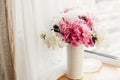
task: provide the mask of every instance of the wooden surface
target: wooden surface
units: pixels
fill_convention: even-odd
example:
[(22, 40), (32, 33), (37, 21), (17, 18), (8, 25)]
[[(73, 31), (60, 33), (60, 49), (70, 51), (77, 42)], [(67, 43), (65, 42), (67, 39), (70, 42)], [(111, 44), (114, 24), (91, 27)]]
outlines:
[[(120, 80), (120, 67), (110, 65), (106, 64), (103, 64), (102, 68), (98, 71), (93, 73), (84, 73), (84, 78), (80, 80)], [(71, 80), (69, 79), (64, 75), (64, 76), (61, 77), (57, 80)]]

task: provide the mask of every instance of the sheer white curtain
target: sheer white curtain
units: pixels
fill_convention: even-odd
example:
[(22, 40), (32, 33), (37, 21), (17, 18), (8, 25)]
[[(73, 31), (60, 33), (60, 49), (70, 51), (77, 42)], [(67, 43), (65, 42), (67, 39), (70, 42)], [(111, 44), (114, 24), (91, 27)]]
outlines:
[(120, 45), (120, 36), (119, 38), (120, 34), (120, 10), (119, 6), (120, 4), (120, 0), (97, 0), (97, 5), (96, 3), (98, 10), (99, 8), (98, 13), (100, 14), (98, 14), (100, 18), (100, 23), (101, 25), (105, 25), (106, 28), (108, 32), (110, 39), (110, 45), (111, 45), (109, 49), (108, 47), (109, 51), (111, 51), (112, 52), (113, 50), (113, 54), (118, 51), (119, 53), (120, 47), (119, 43)]
[(65, 58), (66, 60), (65, 48), (61, 49), (55, 51), (49, 50), (40, 38), (40, 34), (45, 31), (48, 28), (52, 17), (65, 8), (73, 7), (78, 6), (83, 7), (89, 10), (91, 10), (95, 8), (94, 4), (94, 0), (15, 0), (15, 7), (16, 25), (16, 37), (17, 53), (15, 56), (16, 60), (16, 66), (17, 80), (55, 80), (59, 77), (65, 73)]

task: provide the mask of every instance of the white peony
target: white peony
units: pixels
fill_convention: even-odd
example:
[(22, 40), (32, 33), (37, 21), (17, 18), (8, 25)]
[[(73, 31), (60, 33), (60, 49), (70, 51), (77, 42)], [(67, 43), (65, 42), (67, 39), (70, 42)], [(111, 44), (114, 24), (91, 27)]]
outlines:
[(98, 26), (93, 27), (93, 31), (97, 38), (97, 41), (95, 43), (96, 47), (101, 48), (99, 47), (108, 48), (109, 47), (108, 42), (109, 44), (109, 39), (107, 39), (107, 32), (105, 28), (105, 26), (98, 24), (97, 23)]
[(74, 9), (70, 10), (67, 12), (66, 13), (62, 12), (56, 16), (54, 18), (53, 16), (52, 25), (51, 26), (56, 24), (57, 25), (58, 25), (60, 20), (64, 17), (70, 20), (71, 20), (78, 17), (78, 15), (80, 15), (89, 16), (87, 12), (87, 11), (84, 10), (79, 8), (72, 8)]
[(64, 42), (63, 39), (62, 35), (58, 33), (56, 33), (52, 31), (48, 33), (47, 34), (45, 38), (45, 41), (48, 47), (54, 49), (58, 48), (59, 46), (61, 48), (67, 45), (68, 44)]

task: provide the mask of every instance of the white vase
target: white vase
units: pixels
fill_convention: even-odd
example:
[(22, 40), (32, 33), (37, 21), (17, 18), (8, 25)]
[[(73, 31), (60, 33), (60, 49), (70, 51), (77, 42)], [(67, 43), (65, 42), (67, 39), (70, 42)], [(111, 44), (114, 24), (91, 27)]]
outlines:
[(83, 76), (83, 63), (84, 53), (83, 46), (75, 47), (74, 47), (70, 45), (68, 45), (67, 48), (67, 74), (66, 74), (68, 78), (73, 79), (81, 79)]

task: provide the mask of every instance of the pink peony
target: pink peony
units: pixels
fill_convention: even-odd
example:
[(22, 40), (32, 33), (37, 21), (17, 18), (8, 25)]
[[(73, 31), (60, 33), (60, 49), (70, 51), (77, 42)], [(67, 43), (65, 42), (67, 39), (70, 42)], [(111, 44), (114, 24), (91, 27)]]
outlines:
[(92, 19), (89, 18), (85, 16), (78, 16), (80, 20), (81, 19), (85, 21), (84, 24), (88, 24), (86, 25), (90, 28), (92, 28), (93, 24)]
[(84, 44), (87, 48), (89, 46), (93, 46), (94, 44), (92, 40), (92, 33), (90, 27), (89, 29), (87, 22), (85, 25), (85, 21), (78, 18), (76, 18), (70, 21), (70, 20), (64, 18), (64, 19), (59, 22), (59, 24), (60, 30), (64, 38), (64, 41), (71, 44), (71, 45), (76, 47), (82, 44)]

